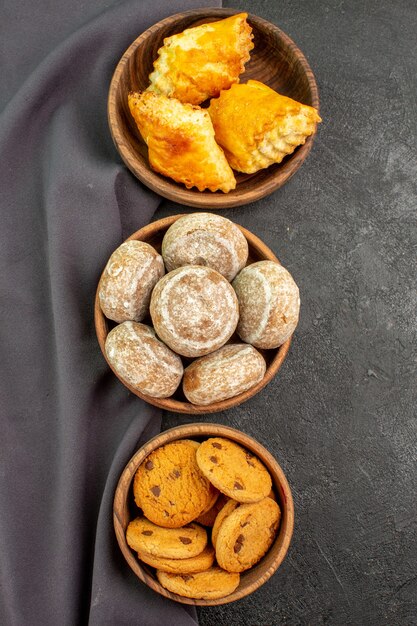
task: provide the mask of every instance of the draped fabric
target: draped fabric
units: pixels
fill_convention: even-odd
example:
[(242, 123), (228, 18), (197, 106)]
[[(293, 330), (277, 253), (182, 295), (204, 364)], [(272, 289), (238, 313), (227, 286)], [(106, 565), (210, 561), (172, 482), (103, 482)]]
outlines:
[(126, 624), (187, 626), (197, 623), (194, 610), (163, 598), (138, 581), (123, 560), (112, 529), (112, 501), (119, 474), (137, 446), (155, 434), (160, 428), (160, 412), (129, 393), (108, 370), (98, 346), (93, 324), (93, 307), (96, 284), (107, 258), (126, 236), (150, 221), (161, 199), (140, 184), (124, 167), (112, 143), (107, 124), (107, 91), (116, 63), (129, 44), (150, 25), (171, 14), (208, 4), (199, 0), (159, 0), (110, 3), (72, 0), (71, 4), (21, 1), (16, 4), (5, 2), (1, 23), (3, 103), (0, 135), (1, 241), (0, 306), (1, 314), (0, 439), (1, 443), (0, 504), (0, 623), (6, 626), (120, 625)]

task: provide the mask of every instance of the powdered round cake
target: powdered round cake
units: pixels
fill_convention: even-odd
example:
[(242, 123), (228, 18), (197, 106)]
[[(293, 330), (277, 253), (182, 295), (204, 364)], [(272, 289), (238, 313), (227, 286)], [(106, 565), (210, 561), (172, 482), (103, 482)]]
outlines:
[(180, 357), (174, 353), (156, 337), (152, 328), (140, 323), (128, 321), (121, 324), (112, 329), (106, 338), (105, 349), (107, 359), (119, 376), (131, 386), (146, 395), (157, 398), (165, 398), (171, 396), (175, 391), (180, 383), (183, 373), (183, 366)]
[(238, 322), (239, 310), (236, 295), (230, 283), (216, 271), (210, 268), (198, 266), (184, 266), (173, 271), (166, 275), (158, 282), (153, 291), (150, 306), (150, 313), (156, 333), (172, 350), (181, 355), (189, 357), (201, 356), (214, 351), (226, 343), (233, 333)]
[(266, 363), (264, 358), (253, 346), (246, 344), (231, 344), (224, 346), (213, 353), (202, 357), (194, 362), (185, 369), (183, 381), (183, 387), (184, 393), (188, 400), (194, 404), (206, 405), (233, 397), (249, 389), (262, 380), (266, 370)]
[(162, 254), (167, 271), (171, 271), (179, 267), (187, 265), (200, 265), (213, 268), (225, 277), (228, 281), (232, 281), (238, 272), (245, 266), (248, 256), (248, 243), (240, 229), (231, 221), (218, 215), (207, 213), (195, 213), (180, 218), (170, 226), (165, 235), (162, 244)]
[(119, 323), (126, 321), (141, 321), (147, 313), (152, 289), (159, 279), (164, 275), (165, 271), (163, 260), (153, 247), (142, 241), (131, 240), (123, 243), (114, 251), (107, 263), (99, 283), (98, 292), (101, 309), (106, 317)]
[(237, 331), (242, 340), (259, 348), (271, 349), (279, 347), (293, 334), (298, 322), (300, 305), (299, 290), (290, 273), (283, 267), (277, 263), (267, 260), (251, 264), (243, 269), (234, 280), (233, 284), (239, 303), (240, 316)]

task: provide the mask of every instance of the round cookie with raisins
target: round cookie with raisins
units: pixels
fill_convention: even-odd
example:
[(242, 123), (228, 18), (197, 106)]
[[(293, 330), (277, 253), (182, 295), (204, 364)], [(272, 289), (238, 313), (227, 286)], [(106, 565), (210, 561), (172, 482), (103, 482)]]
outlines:
[[(143, 552), (138, 552), (138, 558), (145, 563), (161, 571), (177, 574), (186, 574), (205, 571), (213, 565), (215, 556), (213, 546), (207, 545), (205, 549), (199, 554), (192, 557), (184, 558), (165, 558)], [(167, 529), (176, 531), (176, 529)]]
[(133, 489), (136, 504), (142, 509), (145, 516), (155, 524), (169, 528), (177, 528), (187, 524), (196, 518), (211, 505), (217, 492), (215, 488), (200, 470), (196, 460), (196, 452), (201, 444), (191, 440), (179, 440), (167, 444), (153, 451), (141, 464), (135, 474)]
[(275, 538), (278, 529), (281, 513), (278, 504), (270, 498), (265, 498), (259, 502), (250, 504), (240, 504), (222, 521), (216, 538), (216, 558), (219, 565), (224, 569), (231, 572), (241, 572), (250, 568), (258, 562), (269, 549)]
[(232, 593), (238, 587), (240, 580), (240, 574), (228, 572), (219, 567), (214, 566), (209, 569), (202, 572), (191, 574), (172, 574), (156, 570), (157, 577), (162, 586), (172, 592), (185, 597), (200, 599), (215, 599), (224, 597)]
[(156, 525), (143, 517), (139, 517), (129, 523), (126, 533), (126, 540), (130, 548), (137, 552), (146, 553), (157, 557), (171, 559), (185, 559), (197, 556), (202, 553), (207, 544), (207, 534), (205, 529), (197, 524), (192, 523), (182, 528), (164, 528)]
[(205, 477), (220, 491), (238, 502), (247, 503), (259, 501), (268, 495), (272, 487), (272, 481), (269, 473), (259, 459), (237, 443), (227, 439), (218, 437), (208, 439), (199, 446), (196, 455), (198, 465)]

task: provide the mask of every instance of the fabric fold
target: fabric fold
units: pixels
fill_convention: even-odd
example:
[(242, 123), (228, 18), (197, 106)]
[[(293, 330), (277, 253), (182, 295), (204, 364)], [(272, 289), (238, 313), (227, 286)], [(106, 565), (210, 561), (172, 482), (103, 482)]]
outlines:
[[(112, 527), (112, 504), (118, 476), (138, 445), (160, 430), (161, 412), (132, 395), (109, 370), (96, 341), (93, 318), (94, 297), (98, 278), (109, 256), (124, 238), (150, 221), (161, 200), (127, 172), (113, 145), (107, 123), (107, 94), (112, 72), (125, 49), (145, 28), (171, 14), (201, 6), (204, 2), (155, 0), (151, 2), (121, 2), (109, 8), (68, 36), (27, 78), (22, 68), (22, 84), (11, 96), (1, 118), (0, 143), (2, 224), (0, 231), (0, 278), (2, 374), (0, 378), (0, 438), (2, 445), (0, 536), (0, 622), (8, 626), (93, 624), (174, 624), (187, 626), (196, 623), (195, 611), (161, 597), (137, 580), (122, 558)], [(31, 17), (39, 23), (38, 6), (23, 0), (28, 28), (27, 47), (37, 48), (36, 28), (30, 29)], [(64, 16), (53, 6), (45, 17), (44, 28), (53, 28)], [(66, 8), (68, 21), (82, 3), (75, 0)]]

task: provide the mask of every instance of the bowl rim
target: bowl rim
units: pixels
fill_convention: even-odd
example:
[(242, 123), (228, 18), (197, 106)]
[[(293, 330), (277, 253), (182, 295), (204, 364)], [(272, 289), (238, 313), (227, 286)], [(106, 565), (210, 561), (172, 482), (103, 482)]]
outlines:
[[(232, 427), (217, 423), (199, 422), (175, 426), (156, 435), (149, 440), (136, 451), (125, 466), (119, 478), (115, 491), (113, 502), (113, 527), (119, 547), (126, 561), (138, 578), (153, 590), (168, 598), (184, 604), (203, 606), (213, 606), (225, 604), (238, 600), (252, 593), (263, 585), (277, 570), (286, 556), (291, 540), (294, 528), (294, 504), (290, 487), (287, 479), (281, 467), (273, 455), (258, 441), (252, 436)], [(248, 572), (254, 572), (268, 555), (275, 545), (279, 545), (278, 549), (267, 569), (256, 581), (250, 584), (244, 589), (240, 589), (241, 582), (238, 587), (232, 594), (216, 600), (190, 599), (170, 592), (166, 589), (143, 567), (126, 542), (125, 529), (123, 525), (123, 514), (128, 520), (127, 503), (132, 482), (136, 471), (141, 462), (155, 449), (173, 441), (188, 437), (210, 437), (215, 436), (228, 438), (253, 451), (267, 468), (273, 481), (273, 485), (278, 494), (281, 511), (281, 518), (278, 535), (266, 555), (252, 568)]]
[[(138, 47), (161, 28), (175, 20), (193, 16), (197, 18), (212, 17), (224, 18), (243, 12), (232, 8), (214, 8), (206, 7), (173, 14), (154, 24), (139, 35), (124, 52), (117, 64), (110, 83), (107, 104), (107, 113), (108, 123), (113, 142), (123, 161), (132, 174), (154, 192), (170, 200), (192, 207), (203, 209), (211, 206), (216, 210), (248, 204), (269, 195), (284, 184), (294, 175), (311, 151), (316, 133), (308, 137), (303, 145), (297, 147), (295, 151), (284, 161), (276, 175), (262, 181), (251, 192), (249, 198), (240, 196), (237, 188), (227, 194), (207, 191), (201, 192), (194, 189), (188, 189), (183, 185), (159, 174), (138, 160), (124, 139), (118, 127), (112, 120), (117, 120), (117, 93), (125, 65)], [(252, 13), (248, 13), (248, 21), (273, 30), (298, 59), (305, 73), (310, 88), (312, 101), (311, 105), (319, 112), (320, 105), (317, 85), (314, 74), (305, 56), (292, 39), (276, 25)]]
[[(167, 398), (155, 398), (144, 394), (133, 387), (126, 381), (121, 378), (107, 358), (105, 350), (105, 342), (108, 332), (108, 322), (100, 307), (99, 296), (99, 284), (105, 269), (105, 265), (97, 283), (94, 306), (94, 322), (97, 339), (104, 358), (108, 365), (120, 382), (134, 394), (154, 406), (173, 412), (196, 415), (218, 412), (240, 405), (261, 391), (276, 375), (287, 355), (292, 342), (293, 334), (278, 348), (270, 350), (277, 352), (267, 367), (264, 377), (255, 385), (249, 389), (233, 397), (206, 405), (194, 405), (187, 401), (176, 400), (171, 397)], [(136, 240), (144, 240), (148, 237), (166, 229), (176, 221), (189, 214), (177, 214), (154, 221), (131, 234), (125, 241)], [(238, 224), (233, 222), (242, 232), (250, 245), (260, 254), (268, 256), (266, 260), (273, 260), (281, 265), (279, 260), (266, 244), (250, 231)]]

